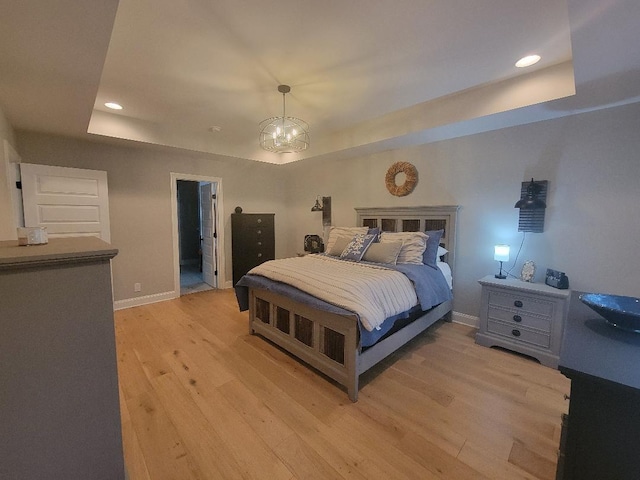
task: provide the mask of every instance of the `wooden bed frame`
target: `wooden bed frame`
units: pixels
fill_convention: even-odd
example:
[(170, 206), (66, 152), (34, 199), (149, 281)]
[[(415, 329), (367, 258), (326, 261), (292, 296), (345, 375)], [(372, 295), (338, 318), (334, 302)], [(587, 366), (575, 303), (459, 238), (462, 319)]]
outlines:
[[(420, 314), (417, 318), (396, 331), (392, 331), (371, 347), (360, 348), (358, 322), (356, 315), (340, 315), (316, 309), (279, 294), (260, 289), (249, 288), (249, 329), (251, 334), (257, 333), (268, 339), (345, 387), (351, 400), (356, 403), (358, 395), (359, 376), (451, 312), (452, 302), (448, 301)], [(357, 208), (357, 226), (380, 227), (382, 231), (424, 231), (445, 229), (440, 245), (449, 251), (445, 259), (454, 273), (457, 206), (422, 206), (424, 207)]]

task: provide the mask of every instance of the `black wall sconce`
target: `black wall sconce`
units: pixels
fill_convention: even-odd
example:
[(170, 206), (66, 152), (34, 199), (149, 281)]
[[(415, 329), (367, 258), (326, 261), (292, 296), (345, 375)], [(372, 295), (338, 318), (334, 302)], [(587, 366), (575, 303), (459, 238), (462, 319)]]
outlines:
[(532, 178), (530, 182), (522, 182), (521, 195), (520, 201), (516, 202), (515, 207), (520, 209), (518, 231), (527, 232), (539, 233), (543, 232), (548, 181), (536, 181)]
[(322, 213), (322, 219), (323, 227), (331, 226), (331, 197), (317, 196), (315, 204), (310, 211), (314, 212), (321, 211)]

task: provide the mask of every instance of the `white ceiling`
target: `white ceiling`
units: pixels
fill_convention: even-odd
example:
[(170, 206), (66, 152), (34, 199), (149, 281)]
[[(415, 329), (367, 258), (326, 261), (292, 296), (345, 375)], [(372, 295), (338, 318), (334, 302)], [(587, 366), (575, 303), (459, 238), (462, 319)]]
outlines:
[[(100, 135), (276, 163), (308, 158), (342, 157), (442, 139), (638, 100), (640, 4), (637, 0), (392, 0), (281, 0), (273, 3), (248, 0), (55, 0), (23, 0), (5, 5), (0, 20), (0, 107), (14, 128), (77, 136)], [(287, 112), (311, 124), (311, 148), (299, 155), (267, 153), (258, 148), (258, 122), (282, 112), (282, 98), (276, 87), (283, 82), (293, 88), (287, 99)], [(517, 58), (535, 51), (543, 60), (530, 69), (515, 69)], [(121, 102), (125, 109), (115, 114), (102, 105), (107, 101)]]

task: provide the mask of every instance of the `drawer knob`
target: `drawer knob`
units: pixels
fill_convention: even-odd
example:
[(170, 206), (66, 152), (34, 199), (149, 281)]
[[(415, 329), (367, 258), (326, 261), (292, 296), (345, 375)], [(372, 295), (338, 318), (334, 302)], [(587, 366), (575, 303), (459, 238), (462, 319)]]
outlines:
[(257, 222), (258, 223), (262, 223), (262, 219), (258, 219)]
[(262, 253), (259, 253), (257, 254), (258, 258), (262, 257)]
[(514, 305), (515, 307), (522, 308), (523, 306), (523, 302), (519, 300), (515, 300), (517, 301), (514, 301)]
[(262, 242), (258, 241), (260, 242), (257, 242), (258, 247), (259, 246), (262, 246)]
[(514, 321), (516, 322), (520, 322), (522, 321), (522, 317), (518, 315), (514, 315), (513, 318)]
[(257, 230), (256, 234), (257, 233), (259, 235), (262, 233), (261, 230)]
[(512, 335), (516, 337), (518, 337), (522, 334), (521, 333), (519, 330), (515, 329), (512, 330)]

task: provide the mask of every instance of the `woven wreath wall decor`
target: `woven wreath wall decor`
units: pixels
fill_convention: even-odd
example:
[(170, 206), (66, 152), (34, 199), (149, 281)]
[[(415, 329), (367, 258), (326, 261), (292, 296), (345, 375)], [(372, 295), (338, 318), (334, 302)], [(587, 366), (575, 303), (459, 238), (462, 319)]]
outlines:
[[(386, 188), (393, 196), (405, 196), (411, 193), (414, 189), (418, 181), (418, 172), (414, 165), (408, 162), (395, 162), (388, 170), (385, 177)], [(402, 185), (397, 185), (395, 180), (398, 173), (405, 173), (406, 179)]]

